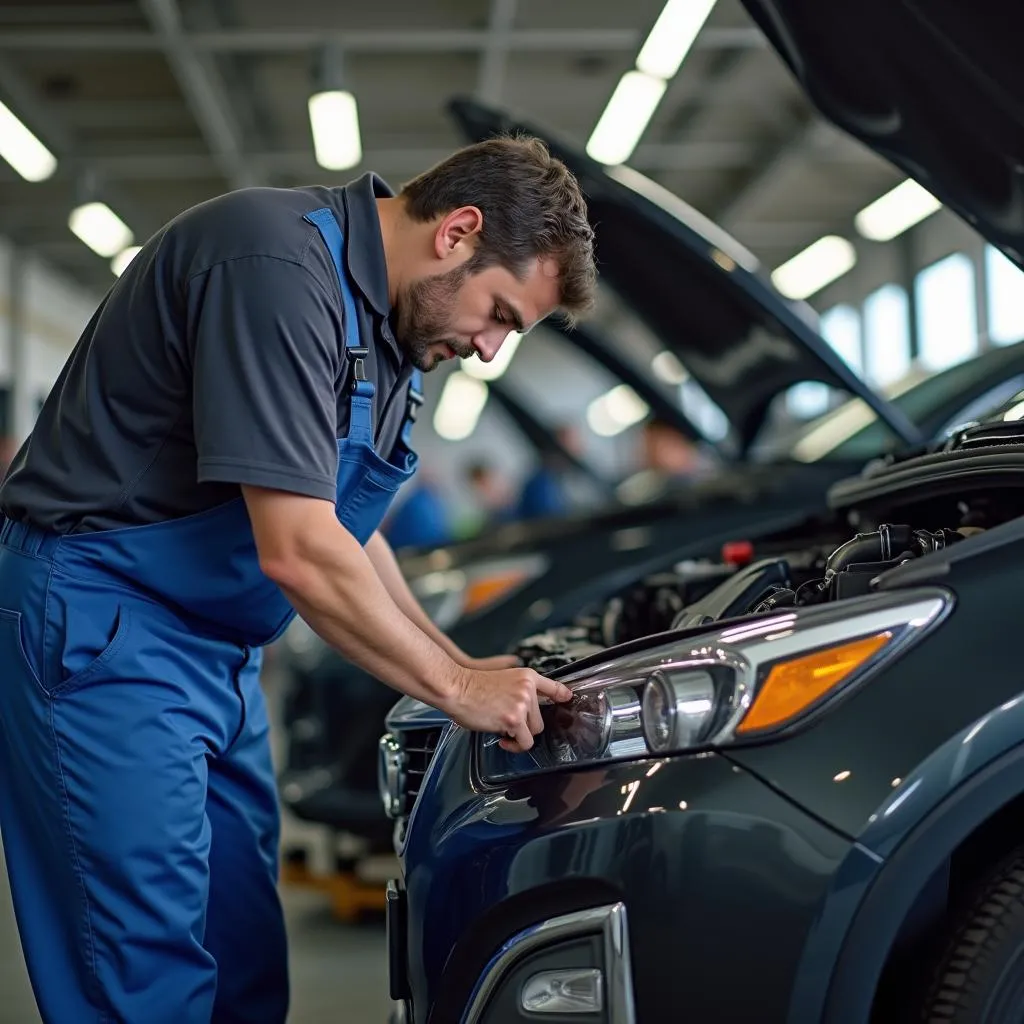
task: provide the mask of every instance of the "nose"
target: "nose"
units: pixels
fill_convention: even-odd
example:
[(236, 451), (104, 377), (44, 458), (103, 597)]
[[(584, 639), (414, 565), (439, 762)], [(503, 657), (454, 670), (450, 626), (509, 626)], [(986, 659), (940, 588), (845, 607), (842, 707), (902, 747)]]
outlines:
[(484, 362), (491, 362), (497, 354), (509, 333), (506, 329), (499, 331), (486, 331), (476, 335), (473, 339), (473, 346), (476, 350), (479, 359)]

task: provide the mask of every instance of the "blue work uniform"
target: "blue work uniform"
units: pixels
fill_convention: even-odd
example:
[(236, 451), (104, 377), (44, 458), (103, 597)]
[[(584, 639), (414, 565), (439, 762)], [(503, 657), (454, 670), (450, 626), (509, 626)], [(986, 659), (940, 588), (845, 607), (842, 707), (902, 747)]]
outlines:
[[(421, 396), (412, 367), (392, 365), (386, 403), (366, 370), (386, 328), (379, 281), (365, 292), (353, 284), (353, 244), (368, 245), (382, 263), (382, 244), (371, 228), (379, 180), (362, 179), (348, 190), (246, 190), (192, 212), (151, 240), (108, 297), (69, 362), (0, 494), (0, 664), (0, 823), (17, 921), (36, 999), (45, 1024), (198, 1024), (212, 1021), (284, 1024), (289, 1003), (285, 931), (277, 888), (279, 818), (259, 676), (262, 648), (281, 634), (295, 614), (281, 591), (261, 570), (241, 485), (254, 483), (332, 499), (340, 522), (363, 544), (377, 529), (395, 492), (416, 470), (408, 435)], [(128, 408), (166, 410), (163, 442), (106, 468), (106, 479), (75, 481), (77, 449), (83, 465), (112, 455), (84, 445), (86, 418), (74, 403), (94, 389), (92, 419), (106, 427)], [(147, 298), (161, 337), (121, 351), (121, 359), (145, 374), (163, 358), (178, 365), (154, 376), (148, 405), (119, 380), (104, 392), (101, 368), (119, 344), (104, 324), (139, 323), (131, 308)], [(379, 424), (391, 402), (403, 403), (393, 440), (380, 441)], [(239, 236), (209, 247), (209, 230), (225, 218), (237, 220)], [(193, 487), (173, 490), (167, 485), (190, 464)], [(137, 486), (163, 457), (161, 485)], [(283, 251), (271, 251), (275, 223), (289, 236)], [(279, 408), (255, 399), (275, 381)], [(137, 437), (156, 428), (126, 416)], [(333, 454), (328, 492), (323, 438)]]
[(525, 520), (565, 514), (570, 508), (563, 481), (553, 468), (543, 464), (529, 478), (523, 488), (518, 505), (518, 518)]
[(451, 514), (440, 495), (431, 485), (421, 485), (403, 501), (384, 526), (382, 531), (394, 549), (413, 547), (421, 548), (438, 547), (453, 543), (455, 538), (451, 523)]

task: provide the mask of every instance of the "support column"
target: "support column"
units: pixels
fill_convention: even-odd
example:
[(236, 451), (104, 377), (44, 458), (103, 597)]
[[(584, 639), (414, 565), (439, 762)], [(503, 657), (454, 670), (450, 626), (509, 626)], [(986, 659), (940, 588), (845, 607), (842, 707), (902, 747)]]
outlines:
[(916, 231), (912, 228), (893, 240), (899, 255), (899, 276), (906, 293), (907, 301), (908, 336), (911, 361), (917, 360), (920, 350), (919, 319), (917, 313), (917, 273), (920, 268)]

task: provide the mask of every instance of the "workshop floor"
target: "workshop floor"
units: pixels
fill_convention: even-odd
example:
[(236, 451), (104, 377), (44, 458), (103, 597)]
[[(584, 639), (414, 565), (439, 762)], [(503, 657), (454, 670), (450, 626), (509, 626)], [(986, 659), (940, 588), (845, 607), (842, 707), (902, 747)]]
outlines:
[[(325, 896), (317, 891), (283, 885), (282, 892), (290, 939), (291, 1007), (288, 1024), (385, 1024), (388, 1015), (387, 976), (384, 924), (345, 925), (332, 916)], [(4, 862), (0, 850), (0, 1024), (39, 1024), (40, 1018), (34, 1004), (17, 935)], [(287, 843), (305, 831), (285, 819), (283, 839)], [(274, 681), (268, 680), (271, 714), (274, 718)]]

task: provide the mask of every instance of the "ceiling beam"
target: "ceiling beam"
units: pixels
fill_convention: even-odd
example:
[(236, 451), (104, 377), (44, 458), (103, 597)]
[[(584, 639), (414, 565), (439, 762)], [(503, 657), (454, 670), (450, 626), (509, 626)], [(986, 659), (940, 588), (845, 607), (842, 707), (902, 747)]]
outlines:
[(728, 230), (732, 230), (731, 226), (744, 219), (756, 218), (756, 209), (776, 185), (779, 180), (795, 163), (804, 158), (807, 151), (825, 131), (825, 126), (813, 112), (808, 111), (795, 118), (791, 130), (784, 135), (773, 140), (758, 152), (752, 164), (752, 170), (727, 201), (712, 214), (714, 220)]
[[(360, 30), (332, 32), (319, 28), (270, 31), (232, 29), (183, 33), (182, 37), (196, 52), (277, 53), (316, 50), (331, 42), (343, 48), (346, 54), (483, 52), (489, 43), (489, 29), (397, 30)], [(153, 33), (131, 30), (63, 30), (19, 30), (0, 33), (0, 51), (91, 51), (99, 53), (161, 51), (162, 43)], [(644, 33), (633, 29), (594, 29), (582, 28), (563, 30), (515, 29), (507, 32), (506, 44), (512, 52), (611, 53), (634, 52), (643, 41)], [(743, 49), (767, 45), (760, 31), (753, 27), (725, 28), (705, 27), (694, 44), (697, 49)]]
[(0, 25), (28, 25), (53, 24), (59, 26), (120, 22), (126, 21), (126, 10), (123, 4), (93, 2), (88, 4), (51, 4), (13, 5), (5, 3), (0, 6)]
[(488, 34), (488, 39), (481, 54), (476, 96), (480, 101), (496, 105), (500, 102), (509, 52), (509, 37), (515, 19), (518, 0), (491, 0)]
[[(200, 180), (218, 178), (218, 166), (209, 153), (190, 151), (194, 143), (184, 142), (176, 148), (170, 140), (147, 150), (95, 153), (88, 161), (110, 180), (164, 181), (176, 179)], [(745, 142), (704, 142), (640, 143), (629, 164), (640, 172), (741, 169), (756, 164), (758, 149)], [(413, 173), (435, 164), (449, 155), (452, 149), (427, 145), (365, 149), (362, 167), (389, 173)], [(337, 177), (317, 166), (311, 149), (249, 152), (247, 159), (261, 175), (296, 174), (318, 178)], [(871, 161), (874, 154), (835, 147), (826, 152), (815, 153), (815, 162), (857, 167)], [(358, 173), (358, 169), (343, 173), (346, 179)], [(57, 177), (65, 172), (59, 167)]]
[[(25, 120), (58, 159), (58, 171), (62, 176), (87, 182), (98, 197), (104, 199), (132, 229), (138, 239), (148, 237), (157, 227), (139, 206), (131, 201), (116, 184), (108, 179), (94, 162), (82, 156), (79, 141), (67, 125), (54, 115), (48, 105), (41, 101), (34, 90), (16, 69), (0, 57), (0, 92), (16, 114)], [(83, 251), (99, 262), (98, 258), (81, 243), (77, 243)], [(65, 216), (71, 212), (70, 205)]]
[(197, 53), (183, 30), (180, 11), (176, 0), (139, 0), (141, 7), (155, 34), (201, 132), (223, 175), (233, 189), (264, 183), (245, 158), (243, 134), (223, 85), (209, 56)]
[[(209, 154), (178, 149), (164, 151), (109, 153), (96, 153), (94, 163), (111, 179), (161, 181), (177, 179), (200, 179), (217, 177), (217, 165)], [(641, 144), (629, 164), (640, 171), (706, 169), (746, 166), (753, 154), (750, 146), (744, 143), (695, 143), (681, 144)], [(378, 169), (383, 173), (415, 173), (442, 160), (452, 152), (450, 148), (427, 146), (365, 149), (361, 167)], [(317, 166), (312, 151), (296, 150), (247, 154), (247, 159), (260, 174), (269, 175), (274, 173), (312, 175), (320, 179), (335, 177)], [(347, 179), (359, 172), (355, 168), (343, 174)]]

